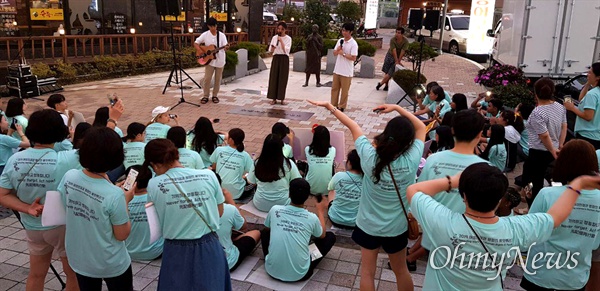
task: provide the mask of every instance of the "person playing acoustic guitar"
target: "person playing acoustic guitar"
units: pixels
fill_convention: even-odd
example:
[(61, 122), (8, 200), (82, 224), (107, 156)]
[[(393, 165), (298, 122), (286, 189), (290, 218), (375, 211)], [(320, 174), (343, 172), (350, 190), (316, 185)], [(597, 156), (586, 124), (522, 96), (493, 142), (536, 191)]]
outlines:
[[(204, 65), (205, 69), (205, 76), (202, 85), (204, 94), (200, 101), (201, 104), (205, 104), (209, 101), (209, 97), (211, 82), (214, 73), (214, 84), (212, 98), (212, 103), (219, 103), (219, 98), (217, 97), (220, 87), (223, 70), (226, 60), (226, 56), (225, 51), (228, 47), (227, 39), (225, 34), (217, 30), (217, 20), (211, 16), (206, 23), (209, 29), (209, 30), (201, 34), (195, 41), (194, 46), (196, 49), (199, 64)], [(204, 47), (200, 45), (204, 43)]]

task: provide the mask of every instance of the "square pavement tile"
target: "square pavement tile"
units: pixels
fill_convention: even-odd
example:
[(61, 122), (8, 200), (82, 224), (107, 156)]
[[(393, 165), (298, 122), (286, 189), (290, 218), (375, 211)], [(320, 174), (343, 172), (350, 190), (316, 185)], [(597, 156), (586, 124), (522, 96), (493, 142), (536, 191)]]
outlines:
[(153, 266), (149, 265), (148, 265), (145, 267), (136, 274), (137, 277), (142, 277), (146, 278), (155, 279), (158, 277), (160, 269), (160, 267)]
[[(361, 277), (359, 276), (357, 276), (355, 282), (353, 286), (353, 289), (360, 289), (360, 283)], [(379, 284), (379, 280), (375, 279), (377, 280), (374, 280), (375, 286), (375, 288), (376, 290)]]
[(17, 228), (9, 226), (6, 226), (1, 229), (0, 230), (0, 237), (10, 237), (14, 234), (18, 232), (20, 230), (22, 230), (22, 228)]
[(395, 282), (380, 281), (377, 287), (377, 290), (380, 291), (395, 291), (397, 290), (397, 286)]
[(248, 291), (272, 291), (272, 290), (259, 285), (253, 284)]
[(0, 290), (7, 290), (13, 287), (18, 284), (18, 282), (10, 280), (0, 278)]
[(335, 270), (338, 263), (338, 261), (333, 259), (330, 259), (326, 257), (317, 265), (318, 269), (325, 270), (333, 271)]
[(424, 275), (416, 274), (411, 274), (412, 279), (413, 283), (413, 286), (418, 287), (422, 287), (424, 283), (425, 277)]
[(361, 252), (357, 250), (351, 249), (343, 249), (339, 258), (339, 260), (344, 261), (355, 263), (360, 263), (361, 261)]
[(329, 251), (325, 257), (328, 258), (337, 260), (338, 259), (339, 259), (341, 254), (344, 249), (339, 247), (333, 246), (335, 247), (332, 247), (330, 251)]
[(9, 291), (25, 291), (26, 289), (26, 284), (24, 283), (20, 283), (16, 285), (9, 289)]
[(142, 290), (144, 291), (156, 291), (158, 287), (158, 281), (156, 280), (154, 281), (153, 281), (147, 286)]
[(0, 263), (3, 263), (12, 258), (18, 254), (20, 254), (19, 253), (7, 250), (0, 250)]
[(351, 287), (355, 284), (354, 283), (356, 276), (354, 275), (339, 273), (335, 272), (337, 273), (333, 273), (329, 281), (329, 284), (352, 288)]
[[(8, 274), (16, 270), (19, 267), (13, 266), (15, 265), (10, 265), (2, 263), (1, 265), (0, 263), (0, 278), (3, 278)], [(0, 290), (2, 290), (1, 288)]]
[(3, 276), (2, 277), (6, 279), (15, 281), (20, 282), (25, 282), (28, 276), (29, 272), (29, 268), (27, 268), (19, 267), (12, 272)]
[(232, 290), (235, 291), (248, 291), (249, 289), (252, 285), (251, 283), (234, 280), (231, 280), (232, 286)]
[(333, 272), (328, 270), (323, 270), (321, 269), (315, 274), (311, 277), (311, 281), (315, 281), (327, 283), (329, 282), (332, 276)]
[(383, 269), (381, 273), (380, 280), (384, 281), (393, 282), (395, 283), (396, 281), (396, 277), (393, 271), (388, 269)]
[(336, 266), (334, 271), (347, 274), (356, 275), (358, 271), (359, 265), (359, 264), (347, 262), (339, 261)]
[(132, 268), (132, 272), (134, 276), (147, 265), (139, 262), (133, 261), (132, 261), (131, 266)]
[(138, 276), (134, 276), (133, 279), (133, 286), (134, 290), (142, 290), (148, 286), (148, 285), (154, 281), (154, 278), (146, 278)]
[(17, 266), (22, 266), (28, 263), (29, 261), (29, 255), (28, 255), (20, 253), (4, 262), (7, 264), (9, 264)]
[[(319, 291), (326, 290), (327, 286), (327, 284), (325, 283), (313, 281), (311, 280), (303, 287), (302, 291)], [(321, 272), (320, 270), (319, 272)]]
[(334, 285), (328, 285), (326, 290), (329, 291), (351, 291), (351, 288), (345, 287)]

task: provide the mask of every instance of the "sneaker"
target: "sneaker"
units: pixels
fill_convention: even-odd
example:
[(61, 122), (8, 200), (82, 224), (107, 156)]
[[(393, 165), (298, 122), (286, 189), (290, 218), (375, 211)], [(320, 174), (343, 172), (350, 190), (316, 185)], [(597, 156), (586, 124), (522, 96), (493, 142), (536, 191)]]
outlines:
[(388, 85), (386, 85), (383, 90), (384, 91), (388, 91), (389, 88)]
[(376, 90), (379, 90), (381, 88), (382, 84), (378, 82), (376, 86)]

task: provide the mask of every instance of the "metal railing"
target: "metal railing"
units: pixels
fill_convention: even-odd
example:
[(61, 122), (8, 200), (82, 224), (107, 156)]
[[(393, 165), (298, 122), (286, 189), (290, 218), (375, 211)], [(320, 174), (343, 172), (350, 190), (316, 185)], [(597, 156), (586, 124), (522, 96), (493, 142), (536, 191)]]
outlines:
[[(11, 37), (4, 37), (0, 39), (0, 61), (8, 62), (19, 57), (24, 57), (30, 62), (55, 62), (59, 60), (66, 62), (75, 62), (88, 60), (96, 56), (135, 55), (147, 52), (155, 49), (162, 50), (171, 50), (171, 43), (178, 49), (191, 47), (198, 35), (190, 34), (175, 34), (172, 41), (170, 34), (121, 34), (117, 35), (75, 35), (53, 36)], [(247, 33), (225, 33), (229, 42), (248, 41)]]

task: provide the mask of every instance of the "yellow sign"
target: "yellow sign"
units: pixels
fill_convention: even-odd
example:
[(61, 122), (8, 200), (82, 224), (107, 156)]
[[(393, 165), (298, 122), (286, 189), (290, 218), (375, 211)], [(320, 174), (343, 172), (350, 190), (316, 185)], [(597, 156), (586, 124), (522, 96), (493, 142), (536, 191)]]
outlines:
[(63, 9), (43, 8), (31, 8), (30, 11), (31, 16), (31, 20), (63, 20), (64, 18)]
[(185, 21), (185, 12), (181, 12), (181, 13), (177, 18), (177, 20), (175, 16), (174, 16), (168, 15), (170, 16), (165, 16), (165, 21)]
[(227, 13), (212, 12), (211, 14), (210, 12), (210, 17), (216, 18), (215, 19), (219, 22), (226, 22), (227, 20)]

